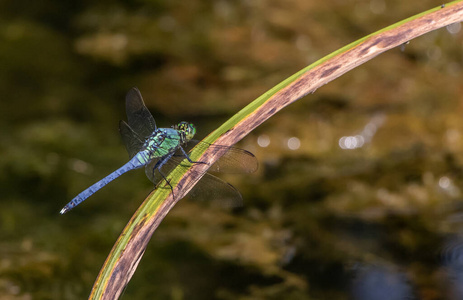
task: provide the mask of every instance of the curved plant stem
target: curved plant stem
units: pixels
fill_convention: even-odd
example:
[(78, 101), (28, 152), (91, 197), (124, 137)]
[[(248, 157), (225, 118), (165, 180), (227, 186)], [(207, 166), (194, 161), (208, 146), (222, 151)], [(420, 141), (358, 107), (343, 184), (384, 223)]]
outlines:
[[(283, 108), (363, 63), (390, 49), (401, 45), (413, 39), (426, 33), (463, 20), (463, 2), (459, 0), (430, 10), (402, 21), (365, 37), (342, 48), (298, 72), (271, 89), (244, 108), (216, 130), (203, 140), (207, 142), (228, 146), (233, 145), (266, 120)], [(170, 189), (165, 188), (165, 183), (161, 183), (155, 191), (147, 197), (124, 229), (103, 266), (92, 289), (90, 299), (117, 299), (120, 295), (134, 273), (152, 235), (160, 223), (173, 206), (187, 193), (200, 178), (191, 172), (192, 168), (207, 168), (207, 165), (196, 164), (188, 170), (176, 168), (167, 176), (174, 182), (178, 182), (174, 188), (175, 199), (171, 196)], [(211, 164), (217, 160), (223, 153), (212, 152), (208, 150), (201, 153), (195, 150), (191, 153), (192, 160), (207, 162)]]

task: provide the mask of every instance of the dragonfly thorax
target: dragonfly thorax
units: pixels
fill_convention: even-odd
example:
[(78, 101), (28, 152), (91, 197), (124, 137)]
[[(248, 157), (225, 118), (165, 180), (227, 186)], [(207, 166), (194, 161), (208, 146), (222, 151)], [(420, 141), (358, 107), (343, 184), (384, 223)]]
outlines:
[(182, 137), (179, 131), (173, 128), (158, 128), (154, 133), (146, 138), (144, 145), (142, 149), (149, 151), (150, 155), (150, 159), (158, 158), (163, 157), (170, 154), (176, 151), (180, 146), (183, 142)]

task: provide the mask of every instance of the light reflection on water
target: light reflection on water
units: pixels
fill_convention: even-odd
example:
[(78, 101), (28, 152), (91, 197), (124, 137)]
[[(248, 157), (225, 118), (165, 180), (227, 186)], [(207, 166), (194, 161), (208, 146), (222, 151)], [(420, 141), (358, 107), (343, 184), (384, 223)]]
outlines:
[(85, 174), (91, 174), (93, 170), (93, 169), (92, 165), (84, 161), (79, 159), (73, 158), (74, 159), (70, 159), (68, 164), (69, 164), (70, 169), (78, 173)]
[(339, 139), (339, 146), (341, 149), (350, 150), (363, 147), (366, 144), (370, 143), (373, 137), (376, 133), (379, 128), (385, 123), (386, 117), (384, 114), (379, 114), (372, 117), (370, 121), (365, 125), (363, 129), (359, 134), (351, 136), (344, 136)]
[(443, 283), (448, 287), (450, 299), (463, 299), (463, 284), (462, 286), (463, 278), (463, 240), (462, 235), (456, 238), (448, 241), (444, 246), (442, 250), (442, 254), (443, 266), (445, 270), (446, 276)]
[(377, 14), (383, 14), (386, 9), (386, 4), (384, 0), (371, 0), (370, 3), (370, 9), (372, 13)]
[(461, 23), (454, 23), (452, 24), (447, 26), (446, 28), (449, 33), (454, 34), (454, 35), (459, 33), (461, 29)]
[(270, 144), (270, 137), (268, 135), (262, 134), (257, 138), (257, 142), (260, 147), (264, 148), (269, 146)]
[(292, 137), (288, 139), (287, 143), (287, 147), (291, 150), (295, 150), (299, 149), (301, 144), (299, 139), (295, 137)]
[[(286, 139), (285, 138), (284, 144), (285, 148), (292, 150), (296, 150), (300, 148), (301, 144), (301, 142), (299, 138), (295, 137), (291, 137)], [(271, 142), (270, 136), (263, 134), (257, 137), (257, 143), (260, 147), (265, 148), (269, 146)]]
[(352, 283), (352, 290), (351, 290), (353, 299), (358, 300), (369, 300), (373, 299), (378, 300), (397, 300), (412, 299), (413, 293), (407, 277), (404, 273), (395, 270), (391, 267), (369, 265), (361, 266), (356, 270), (356, 276)]
[(438, 184), (442, 191), (448, 194), (449, 196), (454, 197), (459, 197), (461, 193), (459, 187), (455, 185), (453, 181), (450, 177), (446, 176), (443, 176), (439, 178)]

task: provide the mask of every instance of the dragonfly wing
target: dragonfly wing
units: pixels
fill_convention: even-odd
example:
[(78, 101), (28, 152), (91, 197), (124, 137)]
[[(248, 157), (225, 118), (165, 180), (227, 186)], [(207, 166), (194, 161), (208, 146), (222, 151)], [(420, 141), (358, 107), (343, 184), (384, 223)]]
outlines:
[(126, 98), (126, 108), (128, 123), (132, 129), (140, 138), (144, 139), (153, 133), (156, 129), (156, 125), (155, 121), (153, 117), (145, 105), (142, 97), (140, 92), (138, 88), (134, 87), (127, 93)]
[[(219, 206), (226, 208), (230, 208), (242, 206), (243, 200), (241, 195), (237, 189), (219, 178), (208, 173), (205, 173), (201, 180), (194, 186), (188, 195), (188, 197), (196, 200), (211, 200)], [(145, 171), (146, 175), (152, 182), (157, 183), (163, 178), (160, 172), (165, 175), (168, 175), (173, 168), (180, 166), (187, 168), (191, 166), (190, 162), (184, 161), (184, 155), (182, 155), (179, 149), (172, 158), (159, 169), (155, 167), (159, 159), (153, 161), (145, 167)], [(203, 173), (206, 171), (200, 171)], [(197, 175), (201, 175), (199, 172)], [(171, 184), (175, 184), (172, 181)]]
[(124, 144), (129, 154), (130, 158), (134, 157), (141, 149), (144, 143), (143, 141), (132, 129), (125, 121), (120, 121), (119, 126), (120, 133)]
[[(192, 189), (188, 194), (188, 198), (199, 201), (211, 200), (215, 204), (224, 208), (233, 208), (242, 206), (243, 202), (242, 196), (238, 190), (230, 184), (225, 182), (219, 178), (208, 173), (205, 173), (201, 179)], [(179, 157), (174, 157), (159, 170), (154, 168), (158, 160), (152, 162), (146, 166), (145, 171), (146, 175), (152, 182), (157, 183), (163, 179), (160, 172), (166, 175), (175, 167), (179, 165), (180, 161)], [(190, 166), (190, 162), (183, 165), (186, 168)]]
[[(145, 173), (148, 178), (155, 184), (164, 179), (162, 175), (167, 176), (173, 168), (174, 169), (176, 166), (180, 165), (185, 157), (181, 152), (182, 151), (178, 149), (173, 157), (166, 162), (159, 168), (157, 165), (159, 161), (164, 158), (157, 158), (152, 160), (145, 168)], [(184, 166), (189, 168), (190, 164)]]
[(201, 141), (193, 140), (188, 143), (188, 149), (191, 149), (196, 146), (196, 147), (201, 149), (201, 151), (207, 149), (205, 148), (210, 148), (214, 151), (225, 151), (224, 155), (210, 167), (209, 172), (236, 173), (251, 173), (255, 172), (258, 168), (258, 162), (255, 156), (250, 152), (243, 149), (233, 147), (218, 145), (212, 145)]
[(205, 201), (210, 201), (220, 207), (225, 208), (234, 208), (243, 206), (243, 199), (239, 191), (235, 187), (219, 178), (208, 173), (206, 173), (199, 182), (195, 185), (187, 196), (189, 198), (194, 200)]
[(155, 179), (154, 170), (155, 165), (158, 160), (154, 160), (145, 166), (145, 173), (149, 180), (155, 184), (157, 183)]
[(164, 176), (167, 176), (169, 174), (169, 170), (167, 170), (171, 167), (171, 163), (167, 162), (162, 168), (156, 168), (156, 165), (159, 161), (159, 159), (156, 159), (152, 161), (145, 167), (145, 173), (149, 180), (155, 184), (159, 182), (164, 179), (161, 173), (161, 171)]

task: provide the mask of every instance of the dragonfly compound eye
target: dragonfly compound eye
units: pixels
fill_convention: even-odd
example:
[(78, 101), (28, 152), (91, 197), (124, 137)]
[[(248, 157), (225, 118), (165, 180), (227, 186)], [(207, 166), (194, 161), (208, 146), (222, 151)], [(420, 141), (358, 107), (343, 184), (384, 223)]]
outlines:
[(196, 130), (195, 126), (191, 123), (190, 124), (189, 122), (188, 127), (186, 130), (186, 136), (187, 140), (191, 140), (194, 136), (196, 132)]
[(195, 127), (192, 123), (185, 122), (181, 122), (176, 126), (173, 128), (184, 133), (187, 141), (191, 140), (194, 136), (196, 132), (196, 128)]

